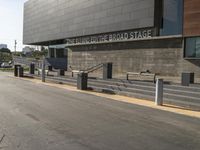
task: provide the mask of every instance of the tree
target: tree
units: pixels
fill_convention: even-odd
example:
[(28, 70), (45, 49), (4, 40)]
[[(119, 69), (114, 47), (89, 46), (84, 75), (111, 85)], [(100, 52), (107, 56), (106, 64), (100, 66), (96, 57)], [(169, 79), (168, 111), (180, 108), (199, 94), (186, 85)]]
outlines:
[(6, 61), (4, 62), (8, 62), (12, 60), (12, 56), (11, 53), (4, 52), (0, 52), (0, 61), (2, 62)]
[(2, 48), (1, 50), (0, 48), (0, 52), (5, 53), (9, 53), (10, 55), (11, 51), (7, 48)]
[(41, 48), (41, 55), (46, 56), (48, 55), (48, 49), (46, 49), (43, 45)]

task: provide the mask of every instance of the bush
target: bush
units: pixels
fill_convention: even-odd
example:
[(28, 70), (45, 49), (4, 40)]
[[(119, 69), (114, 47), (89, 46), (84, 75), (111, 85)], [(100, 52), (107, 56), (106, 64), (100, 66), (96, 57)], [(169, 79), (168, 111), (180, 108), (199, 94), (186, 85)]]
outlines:
[(0, 52), (0, 61), (3, 62), (8, 62), (12, 60), (12, 56), (11, 53), (4, 52)]
[(1, 50), (0, 48), (0, 52), (7, 53), (9, 53), (10, 55), (11, 51), (7, 48), (2, 48)]

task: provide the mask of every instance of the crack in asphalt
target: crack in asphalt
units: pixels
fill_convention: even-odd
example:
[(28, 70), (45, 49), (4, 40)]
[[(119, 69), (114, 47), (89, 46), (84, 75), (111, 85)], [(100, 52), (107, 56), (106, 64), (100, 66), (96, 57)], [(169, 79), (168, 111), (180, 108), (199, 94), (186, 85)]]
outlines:
[(2, 143), (5, 137), (5, 135), (4, 133), (0, 140), (0, 145)]

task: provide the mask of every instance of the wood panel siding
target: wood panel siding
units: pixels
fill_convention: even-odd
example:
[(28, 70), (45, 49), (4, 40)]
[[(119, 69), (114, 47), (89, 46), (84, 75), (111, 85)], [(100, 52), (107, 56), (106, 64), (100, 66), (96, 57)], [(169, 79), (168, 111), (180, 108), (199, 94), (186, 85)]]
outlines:
[(184, 0), (184, 36), (200, 36), (200, 0)]

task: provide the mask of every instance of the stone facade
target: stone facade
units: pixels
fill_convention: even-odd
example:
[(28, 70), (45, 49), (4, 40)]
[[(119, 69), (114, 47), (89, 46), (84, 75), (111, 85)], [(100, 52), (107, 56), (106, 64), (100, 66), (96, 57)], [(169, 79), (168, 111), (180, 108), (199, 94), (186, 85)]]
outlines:
[(108, 62), (113, 62), (113, 70), (114, 75), (125, 75), (126, 71), (134, 72), (138, 72), (142, 71), (149, 70), (154, 73), (158, 73), (163, 76), (180, 76), (182, 72), (187, 71), (191, 71), (196, 73), (196, 75), (200, 77), (200, 68), (199, 70), (200, 62), (198, 61), (189, 61), (183, 59), (183, 46), (182, 42), (183, 42), (182, 38), (175, 39), (171, 39), (157, 40), (148, 41), (150, 40), (145, 41), (135, 42), (129, 42), (110, 44), (98, 45), (82, 46), (72, 47), (69, 49), (68, 60), (69, 65), (77, 69), (85, 69), (98, 64)]

